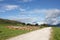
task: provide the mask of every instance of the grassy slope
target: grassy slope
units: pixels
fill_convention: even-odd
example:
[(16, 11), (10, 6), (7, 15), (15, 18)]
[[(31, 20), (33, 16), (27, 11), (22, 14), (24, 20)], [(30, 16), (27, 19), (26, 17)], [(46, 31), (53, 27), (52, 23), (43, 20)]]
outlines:
[[(4, 40), (8, 38), (12, 37), (25, 33), (30, 32), (27, 30), (14, 30), (6, 28), (6, 26), (12, 25), (17, 26), (25, 26), (24, 23), (19, 22), (11, 20), (4, 19), (0, 19), (0, 40)], [(26, 26), (27, 26), (27, 25), (26, 24)]]
[(11, 37), (22, 34), (28, 32), (27, 30), (14, 30), (6, 28), (5, 26), (9, 25), (11, 24), (0, 24), (0, 40), (4, 40)]
[(52, 38), (52, 40), (60, 40), (60, 27), (53, 27)]

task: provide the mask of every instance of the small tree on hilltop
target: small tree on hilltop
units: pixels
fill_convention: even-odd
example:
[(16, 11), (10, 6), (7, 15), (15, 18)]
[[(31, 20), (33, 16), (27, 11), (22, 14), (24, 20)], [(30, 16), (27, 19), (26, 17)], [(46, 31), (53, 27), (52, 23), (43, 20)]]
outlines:
[(37, 22), (35, 25), (36, 26), (38, 26)]

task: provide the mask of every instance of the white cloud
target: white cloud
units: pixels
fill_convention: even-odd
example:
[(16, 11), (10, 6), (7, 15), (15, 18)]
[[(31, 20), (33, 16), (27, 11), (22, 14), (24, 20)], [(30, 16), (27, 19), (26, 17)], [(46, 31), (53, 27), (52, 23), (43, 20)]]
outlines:
[(60, 9), (36, 9), (32, 10), (28, 10), (20, 13), (22, 13), (26, 14), (24, 13), (28, 14), (26, 13), (33, 14), (41, 14), (41, 13), (46, 15), (46, 19), (48, 17), (56, 17), (60, 16)]
[(22, 12), (27, 10), (18, 5), (1, 5), (0, 9), (3, 10), (7, 11), (5, 10), (9, 11), (7, 10), (15, 10), (16, 9)]
[(19, 21), (27, 23), (32, 23), (34, 20), (34, 18), (21, 18), (17, 21)]
[(2, 8), (5, 8), (5, 10), (13, 10), (19, 7), (18, 5), (6, 5)]
[(57, 24), (60, 22), (57, 20), (60, 20), (58, 17), (60, 17), (60, 10), (58, 9), (51, 9), (47, 11), (46, 12), (46, 19), (45, 19), (48, 24), (53, 24), (51, 25)]
[(3, 13), (9, 11), (15, 10), (16, 9), (20, 7), (17, 5), (0, 5), (0, 13)]
[(0, 5), (0, 13), (3, 12), (11, 11), (14, 10), (18, 9), (18, 11), (21, 7), (18, 5)]
[(60, 16), (60, 10), (58, 9), (49, 9), (51, 10), (47, 10), (46, 13), (48, 16), (45, 17), (56, 17)]
[[(24, 15), (22, 15), (22, 17), (19, 15), (15, 16), (9, 16), (8, 19), (13, 20), (14, 20), (27, 23), (32, 23), (36, 21), (38, 19), (34, 17), (33, 18), (29, 17), (27, 17)], [(19, 17), (19, 18), (18, 19), (18, 17)]]
[[(17, 19), (18, 21), (27, 22), (25, 23), (29, 22), (30, 23), (37, 22), (40, 24), (45, 23), (52, 24), (56, 25), (56, 24), (60, 23), (59, 19), (60, 20), (58, 17), (60, 17), (60, 9), (39, 9), (27, 10), (19, 7), (20, 6), (15, 5), (11, 5), (7, 6), (3, 6), (6, 8), (4, 9), (11, 10), (18, 8), (18, 6), (21, 14), (23, 13), (25, 16), (22, 16), (22, 18), (20, 14), (18, 17), (14, 16), (9, 18), (13, 19)], [(43, 18), (45, 20), (41, 21), (38, 21), (39, 19), (37, 16), (33, 17), (30, 16), (36, 15), (37, 14), (41, 15), (42, 13), (44, 15), (45, 14), (44, 18), (45, 16), (45, 19)], [(29, 18), (27, 14), (32, 14), (34, 15), (30, 15)], [(40, 20), (41, 20), (41, 17), (39, 15), (40, 18)], [(19, 16), (19, 19), (16, 18), (18, 18)], [(27, 15), (25, 15), (25, 14), (26, 14)], [(25, 18), (24, 19), (24, 17), (25, 17)]]
[[(22, 12), (22, 13), (26, 14), (24, 13), (29, 14), (36, 14), (34, 15), (39, 14), (45, 14), (46, 15), (45, 18), (44, 22), (50, 24), (58, 24), (60, 22), (58, 20), (60, 19), (57, 17), (60, 17), (60, 9), (32, 9), (34, 10), (30, 10)], [(56, 19), (56, 20), (55, 21), (55, 19)]]

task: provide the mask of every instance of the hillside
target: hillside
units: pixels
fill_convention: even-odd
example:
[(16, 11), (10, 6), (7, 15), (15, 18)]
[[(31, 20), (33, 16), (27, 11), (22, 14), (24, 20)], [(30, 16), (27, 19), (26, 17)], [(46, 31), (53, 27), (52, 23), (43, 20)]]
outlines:
[(31, 24), (24, 25), (26, 24), (24, 23), (22, 23), (17, 21), (4, 19), (0, 19), (0, 40), (4, 40), (12, 37), (26, 33), (34, 30), (40, 29), (40, 27), (34, 26), (27, 26)]
[(24, 25), (26, 23), (19, 22), (14, 20), (2, 19), (0, 17), (0, 24), (6, 24), (17, 25)]

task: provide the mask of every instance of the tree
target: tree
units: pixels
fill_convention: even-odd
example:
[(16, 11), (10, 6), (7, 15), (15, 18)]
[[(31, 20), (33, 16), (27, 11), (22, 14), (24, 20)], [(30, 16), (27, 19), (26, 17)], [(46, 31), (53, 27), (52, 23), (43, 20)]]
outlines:
[(37, 22), (35, 25), (36, 26), (38, 26)]
[(24, 25), (25, 25), (25, 23), (21, 23)]
[(27, 25), (31, 25), (29, 22)]

